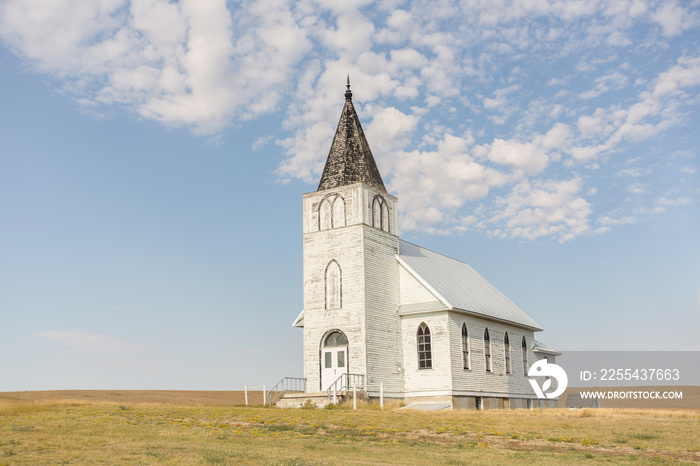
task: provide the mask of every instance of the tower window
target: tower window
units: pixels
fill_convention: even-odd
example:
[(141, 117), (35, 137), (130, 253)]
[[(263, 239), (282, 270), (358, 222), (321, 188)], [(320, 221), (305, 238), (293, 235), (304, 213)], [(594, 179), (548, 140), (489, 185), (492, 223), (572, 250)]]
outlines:
[(505, 359), (505, 370), (506, 374), (510, 374), (511, 372), (511, 353), (509, 339), (507, 331), (504, 336)]
[(341, 271), (340, 267), (336, 261), (332, 260), (327, 266), (325, 274), (325, 286), (326, 310), (342, 309), (342, 292)]
[(421, 323), (417, 332), (418, 354), (419, 369), (432, 369), (432, 364), (431, 339), (429, 327), (425, 323)]
[(325, 230), (345, 226), (345, 203), (343, 198), (336, 194), (330, 194), (322, 200), (319, 206), (319, 230)]
[(491, 343), (489, 333), (487, 328), (485, 328), (484, 335), (484, 347), (485, 363), (485, 367), (487, 372), (491, 372), (492, 370), (491, 347)]
[(374, 199), (372, 209), (372, 226), (388, 232), (390, 231), (389, 224), (389, 220), (387, 203), (382, 196), (378, 195)]
[(462, 345), (463, 367), (465, 369), (470, 369), (469, 348), (469, 340), (467, 327), (465, 322), (462, 327), (461, 336), (462, 334)]

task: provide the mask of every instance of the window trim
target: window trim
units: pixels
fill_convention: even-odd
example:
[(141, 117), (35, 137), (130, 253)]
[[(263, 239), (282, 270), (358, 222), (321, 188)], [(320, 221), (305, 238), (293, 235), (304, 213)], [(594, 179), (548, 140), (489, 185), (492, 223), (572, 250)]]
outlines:
[[(390, 224), (389, 217), (388, 204), (384, 198), (379, 193), (373, 198), (372, 205), (371, 218), (372, 222), (372, 226), (379, 229), (383, 231), (390, 232)], [(379, 226), (375, 220), (377, 207), (379, 207)], [(383, 224), (386, 222), (386, 225)]]
[(462, 342), (462, 355), (463, 369), (467, 370), (471, 370), (470, 357), (470, 343), (467, 325), (465, 321), (462, 326), (461, 334)]
[[(325, 308), (326, 311), (333, 310), (337, 310), (342, 309), (342, 269), (339, 264), (334, 258), (327, 265), (324, 274), (324, 278)], [(328, 276), (330, 267), (334, 263), (338, 270), (338, 307), (330, 307), (329, 284), (329, 278)]]
[[(432, 344), (431, 333), (429, 327), (425, 322), (421, 322), (416, 333), (417, 341), (418, 370), (428, 370), (432, 369)], [(421, 363), (423, 363), (423, 367), (421, 367)]]
[(484, 342), (484, 352), (485, 360), (486, 372), (493, 372), (492, 355), (492, 348), (491, 344), (490, 335), (487, 327), (485, 327), (484, 336), (483, 334)]
[[(346, 213), (346, 207), (344, 199), (342, 196), (336, 193), (329, 193), (321, 200), (318, 206), (318, 231), (324, 231), (329, 229), (333, 229), (337, 227), (346, 226), (346, 220), (344, 217), (341, 225), (336, 226), (337, 222), (335, 218), (335, 204), (339, 199), (342, 203), (343, 207), (342, 211), (344, 216)], [(329, 219), (330, 228), (322, 228), (322, 216), (321, 214), (324, 204), (328, 203)]]
[(511, 359), (511, 351), (508, 333), (507, 330), (504, 335), (504, 344), (505, 366), (505, 374), (512, 374)]

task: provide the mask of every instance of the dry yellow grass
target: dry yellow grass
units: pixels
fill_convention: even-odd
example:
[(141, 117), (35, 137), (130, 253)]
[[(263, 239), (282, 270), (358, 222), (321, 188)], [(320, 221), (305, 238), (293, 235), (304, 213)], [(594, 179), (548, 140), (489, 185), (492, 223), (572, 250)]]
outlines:
[(110, 401), (93, 393), (92, 400), (46, 397), (34, 399), (25, 394), (24, 400), (0, 398), (0, 464), (93, 464), (97, 463), (122, 464), (300, 464), (411, 464), (422, 463), (439, 464), (504, 463), (571, 464), (606, 462), (618, 464), (700, 462), (700, 414), (694, 411), (624, 410), (620, 409), (419, 412), (394, 409), (378, 410), (374, 404), (364, 405), (357, 412), (347, 408), (282, 410), (274, 408), (121, 402)]

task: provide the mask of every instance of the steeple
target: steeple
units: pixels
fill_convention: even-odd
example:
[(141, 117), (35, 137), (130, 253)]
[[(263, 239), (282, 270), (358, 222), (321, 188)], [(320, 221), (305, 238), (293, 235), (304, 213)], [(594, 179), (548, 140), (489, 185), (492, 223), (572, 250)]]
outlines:
[(347, 89), (345, 93), (345, 103), (319, 185), (318, 191), (324, 190), (359, 182), (363, 182), (386, 193), (385, 187), (360, 123), (352, 102), (352, 93), (350, 89), (349, 75), (347, 82)]

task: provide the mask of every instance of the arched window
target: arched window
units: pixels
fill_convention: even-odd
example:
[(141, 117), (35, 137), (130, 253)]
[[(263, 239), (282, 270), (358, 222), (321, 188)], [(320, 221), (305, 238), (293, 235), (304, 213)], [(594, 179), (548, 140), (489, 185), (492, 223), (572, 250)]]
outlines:
[(332, 228), (332, 203), (330, 202), (330, 198), (326, 197), (321, 203), (319, 210), (319, 230), (326, 230)]
[(511, 372), (511, 353), (509, 339), (508, 334), (506, 331), (504, 337), (505, 360), (505, 370), (506, 374), (510, 374)]
[(334, 199), (333, 206), (332, 228), (336, 228), (345, 226), (345, 203), (343, 197), (338, 196)]
[(528, 364), (527, 349), (527, 345), (525, 336), (523, 336), (522, 341), (522, 352), (523, 372), (526, 377), (528, 373)]
[(340, 265), (333, 259), (327, 266), (325, 274), (325, 287), (326, 309), (328, 310), (341, 309), (342, 305), (341, 272)]
[(338, 331), (333, 331), (325, 338), (323, 346), (326, 347), (330, 347), (347, 346), (348, 342), (347, 338), (342, 332)]
[(470, 369), (469, 346), (469, 340), (467, 327), (465, 322), (462, 327), (462, 345), (463, 367), (465, 369)]
[(332, 194), (325, 197), (321, 202), (319, 209), (319, 230), (325, 230), (345, 226), (345, 206), (344, 199), (336, 194)]
[(372, 225), (375, 227), (383, 230), (389, 232), (389, 227), (388, 208), (386, 203), (382, 196), (378, 195), (374, 198), (372, 212)]
[(484, 335), (484, 345), (485, 365), (487, 373), (492, 371), (491, 348), (491, 344), (488, 330), (489, 329), (485, 328)]
[(417, 331), (418, 351), (419, 369), (432, 369), (431, 343), (430, 330), (425, 323), (421, 323)]

